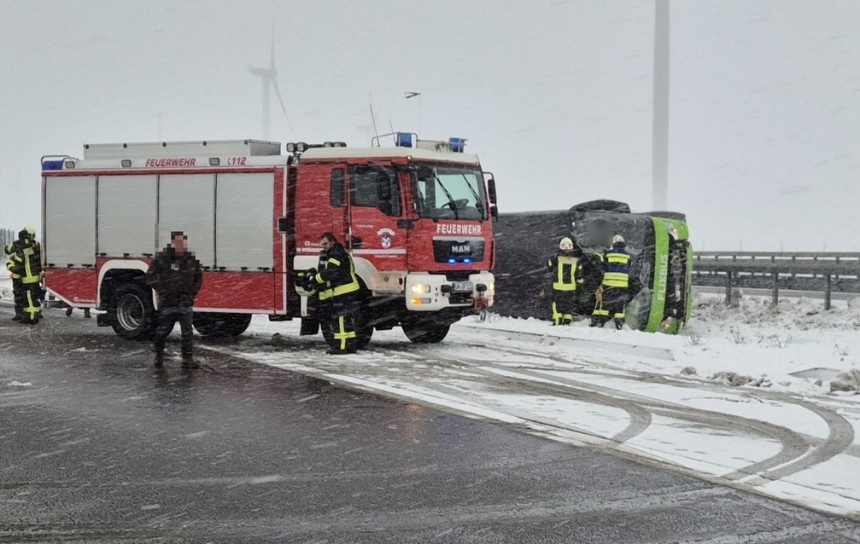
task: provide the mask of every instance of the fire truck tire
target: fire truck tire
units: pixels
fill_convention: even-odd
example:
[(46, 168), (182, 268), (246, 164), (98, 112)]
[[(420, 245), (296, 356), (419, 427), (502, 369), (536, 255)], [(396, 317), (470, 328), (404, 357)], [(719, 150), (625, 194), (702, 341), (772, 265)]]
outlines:
[(193, 317), (193, 327), (200, 335), (205, 337), (216, 335), (220, 327), (219, 319), (222, 314), (218, 314), (206, 312), (194, 312)]
[(408, 339), (414, 343), (437, 343), (442, 341), (447, 335), (451, 325), (447, 323), (440, 323), (429, 320), (409, 320), (401, 323), (401, 326)]
[(223, 332), (229, 336), (238, 336), (242, 334), (247, 330), (251, 323), (252, 318), (252, 314), (231, 314), (223, 326)]
[(366, 322), (368, 320), (361, 315), (360, 311), (356, 317), (356, 325), (357, 341), (356, 343), (357, 349), (365, 349), (371, 340), (373, 335), (374, 327)]
[(125, 339), (134, 340), (149, 340), (154, 330), (155, 322), (155, 313), (151, 294), (139, 284), (128, 283), (118, 287), (115, 291), (112, 307), (113, 311), (110, 317), (110, 324), (117, 335)]
[(247, 314), (214, 313), (206, 312), (198, 312), (194, 314), (193, 322), (193, 326), (201, 336), (210, 337), (238, 336), (245, 332), (251, 323), (252, 315)]

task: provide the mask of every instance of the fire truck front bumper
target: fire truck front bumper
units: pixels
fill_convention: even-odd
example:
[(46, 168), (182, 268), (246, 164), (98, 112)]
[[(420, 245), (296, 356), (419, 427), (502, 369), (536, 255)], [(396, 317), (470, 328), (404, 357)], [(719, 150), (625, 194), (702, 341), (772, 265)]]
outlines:
[(407, 275), (405, 286), (406, 307), (408, 311), (428, 312), (437, 311), (449, 308), (465, 308), (474, 307), (482, 310), (493, 304), (495, 293), (494, 274), (486, 272), (469, 274), (467, 280), (458, 281), (450, 280), (443, 274), (430, 274), (414, 273)]

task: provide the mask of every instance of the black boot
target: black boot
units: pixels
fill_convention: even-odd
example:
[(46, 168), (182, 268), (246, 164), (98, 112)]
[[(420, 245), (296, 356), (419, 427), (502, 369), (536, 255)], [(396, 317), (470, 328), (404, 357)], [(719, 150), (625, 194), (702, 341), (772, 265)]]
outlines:
[(85, 308), (84, 311), (84, 318), (91, 318), (90, 310), (89, 308)]
[(624, 320), (617, 319), (616, 318), (615, 323), (616, 330), (622, 330), (622, 329), (624, 325)]
[(163, 367), (163, 353), (156, 353), (153, 365), (154, 365), (154, 367), (158, 369)]
[(71, 316), (73, 311), (73, 306), (72, 308), (71, 306), (66, 309), (65, 314), (67, 317)]

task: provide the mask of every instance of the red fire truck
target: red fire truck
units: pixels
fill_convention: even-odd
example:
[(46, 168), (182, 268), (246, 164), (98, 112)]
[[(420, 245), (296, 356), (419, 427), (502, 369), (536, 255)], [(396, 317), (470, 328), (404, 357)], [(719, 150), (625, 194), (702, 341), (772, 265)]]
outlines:
[(495, 182), (481, 167), (477, 156), (464, 153), (464, 140), (435, 141), (419, 140), (415, 134), (395, 133), (393, 146), (383, 147), (377, 137), (368, 148), (351, 148), (340, 142), (285, 144), (253, 140), (84, 145), (83, 159), (66, 156), (42, 157), (42, 234), (45, 288), (50, 295), (70, 306), (98, 308), (98, 325), (110, 326), (124, 339), (150, 338), (157, 309), (152, 291), (144, 284), (144, 274), (155, 252), (167, 245), (171, 231), (183, 231), (204, 270), (204, 285), (195, 302), (194, 326), (201, 335), (239, 335), (248, 328), (253, 314), (267, 314), (272, 321), (302, 318), (301, 334), (318, 333), (314, 296), (295, 285), (297, 275), (317, 265), (320, 235), (331, 230), (352, 253), (362, 289), (359, 328), (362, 343), (368, 342), (373, 330), (399, 327), (414, 342), (441, 342), (452, 323), (466, 314), (494, 301), (494, 248), (492, 224), (496, 217)]

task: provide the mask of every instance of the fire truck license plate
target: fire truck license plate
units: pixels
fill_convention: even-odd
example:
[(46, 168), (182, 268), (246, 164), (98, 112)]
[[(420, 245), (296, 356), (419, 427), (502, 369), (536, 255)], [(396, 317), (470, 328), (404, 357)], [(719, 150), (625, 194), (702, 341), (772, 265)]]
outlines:
[(474, 288), (473, 282), (452, 282), (452, 292), (472, 292)]

